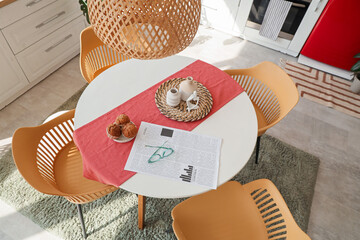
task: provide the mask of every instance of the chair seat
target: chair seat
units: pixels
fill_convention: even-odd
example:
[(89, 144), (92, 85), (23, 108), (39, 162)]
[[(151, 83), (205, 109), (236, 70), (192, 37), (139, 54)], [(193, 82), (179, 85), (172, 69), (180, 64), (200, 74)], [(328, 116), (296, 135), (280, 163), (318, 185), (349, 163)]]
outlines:
[(173, 210), (172, 214), (174, 221), (174, 230), (180, 229), (181, 233), (176, 232), (178, 239), (194, 240), (201, 239), (213, 240), (217, 239), (249, 239), (253, 240), (262, 239), (267, 239), (267, 235), (257, 208), (248, 192), (244, 191), (243, 187), (238, 182), (228, 182), (215, 191), (211, 191), (191, 198), (191, 201), (185, 201), (176, 206)]
[(55, 179), (58, 189), (63, 192), (69, 194), (76, 194), (80, 192), (89, 192), (102, 191), (110, 186), (103, 184), (96, 181), (90, 180), (83, 177), (83, 170), (82, 159), (80, 153), (75, 145), (73, 141), (71, 141), (64, 147), (61, 150), (57, 155), (54, 162), (54, 167)]

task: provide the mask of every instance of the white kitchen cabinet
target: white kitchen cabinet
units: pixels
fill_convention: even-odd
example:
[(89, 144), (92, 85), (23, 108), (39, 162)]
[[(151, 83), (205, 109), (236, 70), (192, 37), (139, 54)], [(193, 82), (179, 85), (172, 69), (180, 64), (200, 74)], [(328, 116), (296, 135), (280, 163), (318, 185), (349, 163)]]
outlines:
[(82, 17), (81, 17), (70, 24), (67, 24), (55, 32), (37, 42), (17, 55), (18, 60), (30, 82), (36, 81), (37, 79), (42, 78), (51, 70), (56, 70), (59, 65), (59, 61), (68, 60), (67, 58), (79, 50), (79, 36), (81, 32), (85, 27), (85, 24)]
[(78, 1), (70, 0), (17, 0), (7, 5), (0, 8), (0, 51), (1, 55), (0, 64), (1, 77), (0, 82), (0, 109), (8, 104), (54, 71), (79, 53), (80, 48), (79, 39), (80, 32), (85, 28), (87, 24), (85, 19), (82, 15)]
[(6, 100), (10, 98), (20, 90), (24, 87), (29, 84), (24, 74), (15, 57), (8, 46), (6, 40), (0, 32), (0, 109), (4, 107), (7, 102)]
[(19, 20), (48, 5), (56, 1), (57, 0), (16, 0), (10, 4), (0, 8), (0, 29), (1, 29)]
[(62, 26), (66, 23), (78, 17), (79, 15), (79, 5), (77, 1), (63, 1), (59, 0), (37, 11), (30, 15), (25, 17), (9, 26), (3, 29), (3, 33), (7, 40), (10, 46), (15, 54), (30, 46), (34, 43), (45, 37)]

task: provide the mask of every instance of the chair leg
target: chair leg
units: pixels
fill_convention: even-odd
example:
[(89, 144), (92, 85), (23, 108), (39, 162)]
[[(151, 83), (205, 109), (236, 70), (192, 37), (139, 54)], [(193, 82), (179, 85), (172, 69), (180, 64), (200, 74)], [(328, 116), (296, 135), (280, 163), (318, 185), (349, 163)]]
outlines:
[(258, 164), (259, 153), (260, 145), (261, 136), (259, 136), (257, 137), (256, 148), (256, 156), (255, 163)]
[(85, 240), (87, 237), (85, 226), (83, 216), (81, 204), (77, 204), (78, 213), (80, 220), (83, 233), (83, 236)]
[(144, 228), (145, 214), (146, 200), (145, 196), (141, 195), (138, 195), (138, 228), (142, 230)]

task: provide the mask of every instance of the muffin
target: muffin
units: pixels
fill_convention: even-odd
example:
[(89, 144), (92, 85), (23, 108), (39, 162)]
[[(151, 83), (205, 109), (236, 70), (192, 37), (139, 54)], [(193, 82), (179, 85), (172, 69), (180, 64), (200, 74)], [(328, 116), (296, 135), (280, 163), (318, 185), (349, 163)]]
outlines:
[(116, 139), (120, 137), (122, 133), (121, 128), (122, 127), (118, 125), (114, 123), (115, 124), (110, 124), (107, 128), (108, 136), (113, 139)]
[(124, 125), (130, 122), (130, 118), (125, 114), (120, 114), (116, 119), (115, 123), (119, 125)]
[(123, 126), (122, 131), (123, 135), (128, 138), (132, 138), (135, 137), (138, 131), (137, 127), (132, 123), (127, 123), (127, 124)]

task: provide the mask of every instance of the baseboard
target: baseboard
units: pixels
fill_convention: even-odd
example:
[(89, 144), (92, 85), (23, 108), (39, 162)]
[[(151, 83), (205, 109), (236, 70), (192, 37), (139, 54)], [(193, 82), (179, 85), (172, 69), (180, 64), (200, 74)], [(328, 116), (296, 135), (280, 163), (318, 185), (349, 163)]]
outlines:
[(352, 72), (348, 71), (335, 67), (331, 66), (321, 62), (317, 61), (305, 56), (300, 54), (298, 60), (299, 63), (306, 65), (331, 74), (334, 75), (338, 76), (347, 80), (351, 80), (352, 78)]

